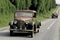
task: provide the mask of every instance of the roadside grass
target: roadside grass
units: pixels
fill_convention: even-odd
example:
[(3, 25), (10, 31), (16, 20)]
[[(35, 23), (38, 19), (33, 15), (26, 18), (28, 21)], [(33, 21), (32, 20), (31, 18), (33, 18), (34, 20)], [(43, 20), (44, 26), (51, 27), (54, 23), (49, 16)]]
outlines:
[(0, 14), (0, 27), (4, 27), (8, 26), (10, 20), (11, 22), (13, 19), (13, 15), (14, 17), (13, 13), (9, 13), (11, 14)]
[(54, 12), (56, 8), (53, 9), (52, 8), (49, 12), (45, 12), (47, 13), (40, 15), (41, 14), (37, 14), (37, 19), (41, 21), (43, 21), (47, 19), (51, 18), (52, 13)]

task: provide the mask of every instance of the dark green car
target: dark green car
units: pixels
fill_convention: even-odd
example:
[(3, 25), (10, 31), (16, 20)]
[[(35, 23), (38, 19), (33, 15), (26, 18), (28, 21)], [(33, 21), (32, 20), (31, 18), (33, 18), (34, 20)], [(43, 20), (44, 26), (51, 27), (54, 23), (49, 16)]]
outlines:
[(10, 28), (10, 33), (11, 37), (14, 33), (29, 33), (31, 36), (32, 38), (34, 35), (34, 33), (38, 33), (41, 25), (41, 22), (37, 20), (36, 15), (36, 11), (30, 10), (17, 10), (14, 14), (14, 21), (9, 22)]

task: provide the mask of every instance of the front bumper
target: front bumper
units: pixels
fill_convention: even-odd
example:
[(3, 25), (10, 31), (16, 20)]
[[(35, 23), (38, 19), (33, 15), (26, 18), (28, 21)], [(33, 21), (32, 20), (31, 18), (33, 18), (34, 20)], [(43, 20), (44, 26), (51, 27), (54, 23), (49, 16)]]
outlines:
[(13, 31), (15, 33), (25, 33), (34, 32), (34, 30), (24, 30), (14, 29), (10, 29), (10, 31)]

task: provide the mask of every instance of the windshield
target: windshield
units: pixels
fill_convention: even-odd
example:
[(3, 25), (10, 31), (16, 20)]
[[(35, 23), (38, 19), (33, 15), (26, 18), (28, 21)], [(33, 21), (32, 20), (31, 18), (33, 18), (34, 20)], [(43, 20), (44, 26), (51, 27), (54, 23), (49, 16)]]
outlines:
[(15, 15), (15, 17), (19, 16), (28, 17), (33, 17), (33, 13), (23, 12), (16, 12)]

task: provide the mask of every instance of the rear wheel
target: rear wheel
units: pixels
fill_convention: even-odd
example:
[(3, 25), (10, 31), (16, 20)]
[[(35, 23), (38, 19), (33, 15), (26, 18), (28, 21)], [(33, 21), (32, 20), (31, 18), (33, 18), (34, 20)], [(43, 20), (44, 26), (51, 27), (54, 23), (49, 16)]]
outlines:
[(38, 25), (37, 26), (37, 30), (38, 28), (37, 33), (39, 33), (40, 25), (41, 27), (41, 23), (40, 21)]
[(41, 24), (41, 22), (39, 22), (39, 25), (38, 23), (37, 28), (40, 28)]

